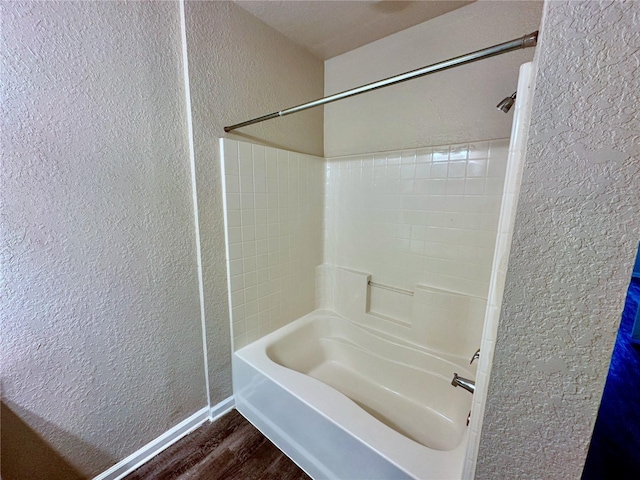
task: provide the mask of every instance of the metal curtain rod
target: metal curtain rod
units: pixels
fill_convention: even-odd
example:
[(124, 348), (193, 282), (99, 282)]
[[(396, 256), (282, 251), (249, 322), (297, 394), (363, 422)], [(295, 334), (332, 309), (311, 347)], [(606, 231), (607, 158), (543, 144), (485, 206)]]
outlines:
[(360, 94), (377, 89), (392, 85), (440, 71), (473, 62), (482, 59), (519, 49), (536, 46), (537, 42), (538, 30), (522, 37), (490, 47), (444, 61), (358, 87), (338, 93), (303, 104), (246, 121), (223, 128), (226, 133), (236, 129), (271, 119), (284, 116)]

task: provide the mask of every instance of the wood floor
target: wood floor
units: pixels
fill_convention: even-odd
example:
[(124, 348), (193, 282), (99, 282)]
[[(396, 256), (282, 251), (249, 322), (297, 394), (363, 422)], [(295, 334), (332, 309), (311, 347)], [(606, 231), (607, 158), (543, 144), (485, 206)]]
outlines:
[(234, 409), (213, 423), (207, 422), (197, 429), (127, 476), (124, 480), (150, 479), (156, 480), (215, 480), (219, 479), (232, 480), (311, 480), (308, 476)]

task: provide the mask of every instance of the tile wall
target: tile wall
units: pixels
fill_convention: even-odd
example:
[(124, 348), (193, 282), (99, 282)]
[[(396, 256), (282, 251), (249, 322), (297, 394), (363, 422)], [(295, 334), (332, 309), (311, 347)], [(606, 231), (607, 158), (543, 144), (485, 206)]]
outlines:
[(322, 227), (325, 165), (322, 158), (226, 139), (222, 139), (221, 144), (224, 167), (225, 217), (227, 235), (231, 314), (234, 349), (238, 349), (283, 325), (313, 310), (315, 306), (315, 267), (322, 263)]
[(372, 273), (372, 281), (412, 290), (417, 283), (483, 298), (487, 296), (508, 154), (508, 140), (490, 141), (326, 159), (324, 215), (324, 263)]
[[(371, 273), (373, 281), (412, 291), (416, 285), (425, 285), (486, 299), (495, 243), (508, 151), (508, 139), (326, 159), (227, 139), (222, 139), (225, 176), (225, 202), (230, 280), (230, 299), (235, 350), (318, 307), (331, 308), (328, 285), (333, 265)], [(372, 290), (371, 306), (382, 313), (403, 320), (403, 303), (385, 302), (382, 294), (375, 298)]]

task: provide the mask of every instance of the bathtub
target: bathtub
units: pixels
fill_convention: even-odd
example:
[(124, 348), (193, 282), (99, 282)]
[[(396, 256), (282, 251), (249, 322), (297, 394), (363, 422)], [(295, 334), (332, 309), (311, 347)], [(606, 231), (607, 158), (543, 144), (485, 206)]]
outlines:
[(233, 353), (233, 383), (237, 409), (314, 479), (461, 479), (468, 433), (467, 422), (472, 396), (467, 392), (450, 384), (454, 371), (465, 377), (475, 377), (466, 367), (401, 341), (362, 327), (327, 310), (317, 310)]

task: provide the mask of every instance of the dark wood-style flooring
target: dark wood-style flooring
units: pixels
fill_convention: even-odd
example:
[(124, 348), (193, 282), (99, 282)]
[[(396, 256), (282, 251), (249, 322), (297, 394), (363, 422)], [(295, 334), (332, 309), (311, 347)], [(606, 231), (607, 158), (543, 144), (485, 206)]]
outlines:
[(127, 476), (124, 480), (150, 479), (159, 480), (215, 480), (219, 479), (232, 480), (311, 480), (308, 476), (234, 409), (213, 423), (207, 422), (197, 429)]

